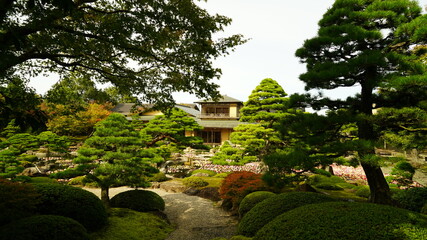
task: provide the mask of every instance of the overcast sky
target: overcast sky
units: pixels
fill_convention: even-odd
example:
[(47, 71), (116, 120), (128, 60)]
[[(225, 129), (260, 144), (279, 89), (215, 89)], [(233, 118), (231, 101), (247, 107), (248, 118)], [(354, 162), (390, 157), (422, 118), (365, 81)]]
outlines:
[[(200, 5), (211, 13), (218, 13), (234, 19), (232, 24), (226, 28), (225, 35), (242, 34), (250, 40), (246, 43), (238, 47), (229, 55), (216, 60), (215, 66), (221, 68), (223, 73), (221, 79), (216, 81), (220, 86), (220, 93), (245, 101), (252, 91), (264, 78), (271, 78), (277, 81), (288, 94), (304, 92), (304, 83), (298, 79), (299, 75), (305, 71), (305, 66), (299, 63), (299, 59), (295, 57), (295, 51), (302, 46), (304, 40), (315, 36), (318, 29), (317, 23), (328, 8), (332, 6), (334, 0), (300, 0), (296, 1), (274, 0), (208, 0), (208, 2), (201, 2)], [(31, 85), (41, 94), (45, 93), (56, 80), (50, 79), (32, 81)], [(358, 89), (341, 89), (325, 93), (332, 97), (341, 98), (354, 94)], [(179, 103), (190, 103), (196, 101), (196, 97), (186, 94), (175, 94), (175, 100)], [(420, 0), (420, 5), (425, 7), (427, 0)]]

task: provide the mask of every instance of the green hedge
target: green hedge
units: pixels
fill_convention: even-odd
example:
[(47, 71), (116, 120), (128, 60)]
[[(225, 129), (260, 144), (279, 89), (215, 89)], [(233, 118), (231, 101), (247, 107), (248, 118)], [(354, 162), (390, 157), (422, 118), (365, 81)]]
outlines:
[(89, 238), (85, 228), (78, 222), (70, 218), (54, 215), (38, 215), (21, 219), (4, 226), (0, 227), (0, 240), (36, 240), (40, 239), (57, 240), (88, 240)]
[(239, 216), (242, 217), (254, 207), (254, 206), (268, 198), (275, 196), (276, 194), (271, 192), (265, 191), (256, 191), (258, 192), (253, 192), (245, 196), (241, 202), (239, 206)]
[(94, 194), (83, 189), (66, 185), (56, 184), (34, 184), (36, 191), (41, 194), (40, 199), (41, 203), (36, 206), (37, 211), (41, 214), (52, 215), (58, 215), (71, 218), (79, 222), (89, 231), (93, 231), (99, 229), (107, 224), (107, 214), (103, 204), (99, 198)]
[(203, 173), (207, 174), (211, 177), (215, 176), (217, 173), (215, 171), (203, 169), (198, 169), (193, 171), (189, 174), (192, 175), (199, 173)]
[(279, 240), (283, 239), (290, 240), (316, 240), (320, 239), (337, 240), (347, 239), (358, 240), (417, 240), (426, 239), (427, 233), (427, 216), (402, 209), (396, 208), (389, 206), (366, 203), (344, 202), (330, 202), (326, 203), (313, 204), (300, 207), (281, 215), (260, 229), (253, 239), (256, 240), (268, 240), (272, 239)]
[(110, 201), (111, 207), (120, 208), (126, 208), (141, 212), (145, 212), (161, 210), (162, 212), (165, 208), (165, 203), (162, 197), (156, 193), (151, 191), (143, 190), (130, 190), (118, 194), (113, 197)]
[(209, 183), (202, 178), (198, 177), (190, 177), (183, 179), (182, 182), (186, 187), (193, 187), (197, 188), (198, 187), (204, 187), (209, 185)]
[(420, 187), (416, 188), (412, 188), (402, 191), (398, 192), (391, 197), (398, 202), (401, 207), (412, 211), (421, 212), (421, 210), (426, 203), (427, 205), (427, 187)]
[(333, 201), (337, 201), (333, 198), (322, 194), (317, 193), (303, 192), (294, 192), (290, 193), (285, 193), (274, 196), (267, 199), (261, 202), (254, 207), (244, 216), (239, 224), (238, 229), (239, 234), (246, 236), (254, 236), (258, 230), (262, 228), (266, 224), (271, 221), (276, 217), (283, 213), (298, 207), (303, 206), (309, 204), (326, 202)]

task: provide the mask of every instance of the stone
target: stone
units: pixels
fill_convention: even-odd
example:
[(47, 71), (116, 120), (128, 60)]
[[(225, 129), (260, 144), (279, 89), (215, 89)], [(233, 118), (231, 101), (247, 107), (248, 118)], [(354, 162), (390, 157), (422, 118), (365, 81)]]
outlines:
[(200, 191), (199, 189), (193, 188), (189, 188), (187, 189), (182, 193), (192, 196), (193, 196), (197, 195)]
[(306, 183), (302, 183), (304, 184), (299, 185), (297, 191), (304, 192), (315, 192), (316, 194), (317, 190), (315, 189), (310, 185)]
[(207, 173), (199, 172), (194, 174), (191, 176), (198, 177), (209, 177), (209, 174)]

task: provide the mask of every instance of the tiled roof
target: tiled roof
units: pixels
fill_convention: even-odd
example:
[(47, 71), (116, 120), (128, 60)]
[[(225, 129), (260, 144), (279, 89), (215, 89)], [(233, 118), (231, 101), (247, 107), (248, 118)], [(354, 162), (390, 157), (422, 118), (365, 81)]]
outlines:
[(200, 111), (197, 110), (193, 108), (187, 106), (181, 105), (175, 105), (175, 107), (184, 111), (190, 115), (194, 117), (195, 117), (199, 115), (200, 115)]
[(120, 103), (115, 106), (115, 107), (111, 109), (112, 112), (123, 113), (121, 114), (127, 115), (131, 113), (132, 111), (132, 109), (135, 104), (133, 103)]
[(239, 100), (228, 96), (226, 95), (224, 95), (216, 101), (210, 100), (200, 100), (194, 103), (241, 103), (243, 102)]

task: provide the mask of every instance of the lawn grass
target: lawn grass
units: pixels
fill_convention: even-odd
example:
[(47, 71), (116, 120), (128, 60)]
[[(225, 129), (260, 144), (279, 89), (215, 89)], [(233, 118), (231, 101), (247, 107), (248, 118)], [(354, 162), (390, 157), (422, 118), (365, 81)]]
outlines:
[(129, 240), (163, 240), (173, 231), (173, 227), (164, 220), (150, 213), (139, 212), (123, 208), (111, 208), (109, 214), (109, 222), (108, 226), (90, 235), (91, 239), (96, 240), (120, 240), (124, 239)]

